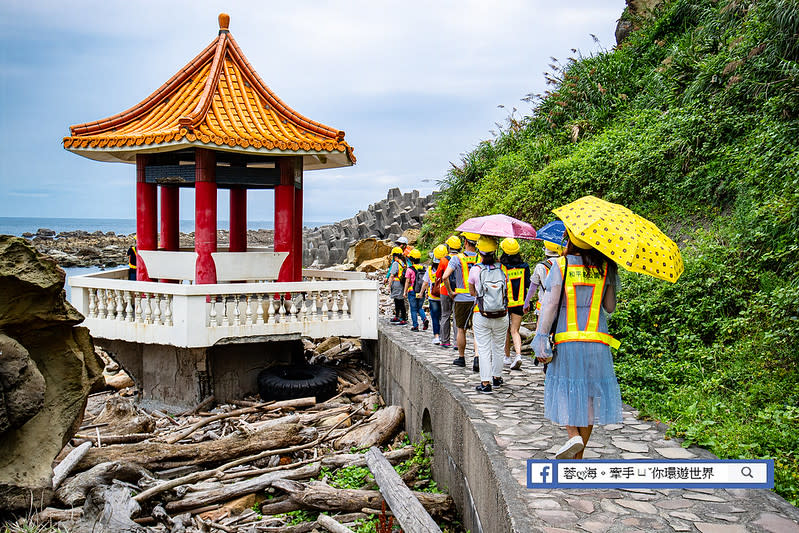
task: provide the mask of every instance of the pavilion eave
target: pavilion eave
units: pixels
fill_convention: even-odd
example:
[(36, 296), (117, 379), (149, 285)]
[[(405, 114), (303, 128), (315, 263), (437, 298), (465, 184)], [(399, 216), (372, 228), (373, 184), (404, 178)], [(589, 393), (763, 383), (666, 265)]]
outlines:
[(354, 165), (346, 151), (302, 150), (287, 150), (236, 146), (232, 148), (198, 141), (182, 141), (164, 142), (152, 145), (142, 145), (133, 147), (129, 150), (121, 150), (117, 148), (90, 147), (82, 148), (66, 148), (71, 152), (89, 159), (102, 162), (118, 162), (135, 164), (137, 154), (151, 154), (168, 152), (191, 148), (204, 148), (208, 150), (267, 156), (303, 156), (303, 170), (314, 170), (338, 168)]

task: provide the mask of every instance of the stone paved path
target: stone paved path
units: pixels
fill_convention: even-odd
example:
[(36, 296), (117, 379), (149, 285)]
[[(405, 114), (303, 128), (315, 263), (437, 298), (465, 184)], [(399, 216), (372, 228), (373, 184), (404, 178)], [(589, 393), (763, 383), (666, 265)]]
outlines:
[[(520, 371), (504, 370), (505, 384), (490, 395), (476, 393), (474, 389), (480, 378), (471, 369), (473, 353), (471, 337), (467, 344), (467, 368), (451, 365), (458, 352), (433, 345), (431, 331), (410, 332), (410, 326), (393, 326), (381, 318), (381, 328), (394, 332), (403, 327), (403, 344), (443, 372), (483, 414), (483, 419), (494, 426), (496, 443), (505, 454), (505, 464), (519, 484), (519, 490), (541, 531), (547, 533), (583, 532), (604, 533), (647, 531), (722, 533), (762, 532), (779, 533), (799, 532), (799, 510), (771, 491), (763, 489), (668, 489), (664, 490), (628, 489), (531, 490), (526, 488), (526, 459), (553, 459), (556, 451), (566, 439), (565, 428), (555, 425), (543, 417), (544, 373), (527, 356)], [(697, 447), (683, 448), (677, 440), (665, 438), (665, 429), (662, 425), (637, 419), (637, 412), (625, 404), (623, 424), (596, 426), (584, 454), (584, 458), (631, 459), (717, 459), (712, 453)]]

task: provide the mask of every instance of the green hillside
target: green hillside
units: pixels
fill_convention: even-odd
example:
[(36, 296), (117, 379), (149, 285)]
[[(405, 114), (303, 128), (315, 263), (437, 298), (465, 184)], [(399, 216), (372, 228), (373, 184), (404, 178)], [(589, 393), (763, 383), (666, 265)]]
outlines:
[[(666, 0), (653, 17), (634, 21), (639, 28), (617, 49), (594, 56), (554, 60), (547, 78), (551, 90), (527, 98), (533, 105), (528, 117), (510, 116), (500, 132), (465, 155), (444, 181), (439, 202), (423, 228), (423, 244), (430, 246), (442, 241), (466, 217), (502, 212), (528, 221), (537, 227), (553, 219), (551, 209), (589, 193), (622, 204), (655, 222), (680, 245), (687, 268), (676, 285), (623, 272), (619, 308), (612, 318), (610, 331), (623, 342), (614, 359), (624, 399), (647, 416), (670, 425), (669, 434), (706, 447), (723, 458), (775, 458), (777, 492), (799, 505), (799, 156), (799, 3), (795, 0)], [(527, 243), (527, 258), (538, 256), (538, 246)]]

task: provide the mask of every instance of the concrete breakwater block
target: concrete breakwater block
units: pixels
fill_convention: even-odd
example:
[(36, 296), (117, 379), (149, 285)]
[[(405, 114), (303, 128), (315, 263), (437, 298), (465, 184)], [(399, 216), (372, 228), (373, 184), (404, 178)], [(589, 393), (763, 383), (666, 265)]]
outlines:
[(361, 240), (370, 238), (386, 240), (390, 242), (402, 235), (404, 231), (410, 228), (420, 228), (425, 213), (435, 205), (436, 192), (426, 196), (421, 196), (418, 190), (402, 193), (399, 188), (393, 188), (388, 191), (386, 199), (380, 201), (361, 211), (353, 217), (331, 225), (324, 226), (307, 231), (304, 236), (303, 259), (303, 267), (325, 267), (346, 262), (351, 263), (347, 258), (350, 253), (350, 247)]

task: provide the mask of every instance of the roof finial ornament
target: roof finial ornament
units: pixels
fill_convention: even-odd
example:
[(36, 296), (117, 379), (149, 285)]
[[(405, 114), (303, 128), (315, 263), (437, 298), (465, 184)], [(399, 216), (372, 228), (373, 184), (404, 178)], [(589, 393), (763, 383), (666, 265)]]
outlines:
[(230, 16), (225, 13), (220, 13), (218, 17), (219, 27), (219, 33), (225, 32), (229, 32), (229, 28)]

